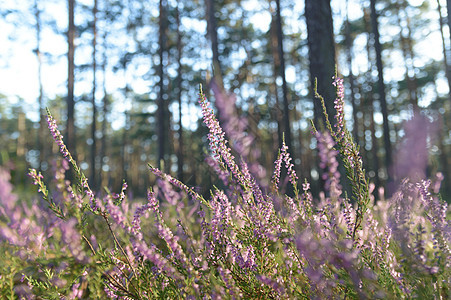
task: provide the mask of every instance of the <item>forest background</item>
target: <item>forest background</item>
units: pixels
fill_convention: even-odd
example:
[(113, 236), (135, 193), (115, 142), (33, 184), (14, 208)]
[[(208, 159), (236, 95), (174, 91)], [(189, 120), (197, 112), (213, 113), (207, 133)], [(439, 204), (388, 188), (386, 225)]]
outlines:
[(77, 1), (34, 0), (21, 2), (1, 1), (0, 12), (2, 34), (0, 97), (0, 165), (11, 170), (13, 183), (19, 191), (26, 192), (32, 187), (26, 176), (29, 166), (51, 175), (52, 162), (58, 150), (46, 128), (45, 107), (49, 108), (62, 127), (67, 146), (79, 161), (94, 190), (106, 186), (119, 191), (124, 178), (134, 196), (143, 197), (156, 178), (148, 171), (147, 163), (160, 167), (190, 186), (200, 186), (205, 194), (217, 180), (205, 160), (207, 151), (206, 128), (202, 123), (197, 94), (199, 84), (203, 83), (209, 98), (214, 104), (237, 156), (245, 156), (257, 178), (268, 181), (275, 160), (283, 139), (289, 148), (299, 177), (312, 183), (312, 193), (317, 196), (323, 184), (317, 157), (316, 139), (311, 133), (310, 119), (320, 126), (322, 117), (320, 106), (313, 93), (314, 79), (318, 79), (318, 91), (326, 100), (329, 115), (334, 115), (335, 90), (332, 84), (336, 66), (338, 75), (345, 79), (347, 108), (346, 122), (359, 145), (369, 179), (380, 193), (391, 194), (403, 177), (443, 177), (442, 194), (449, 201), (451, 193), (451, 98), (450, 55), (451, 1), (429, 0), (422, 1), (378, 0), (234, 1), (230, 0), (180, 1), (107, 0)]

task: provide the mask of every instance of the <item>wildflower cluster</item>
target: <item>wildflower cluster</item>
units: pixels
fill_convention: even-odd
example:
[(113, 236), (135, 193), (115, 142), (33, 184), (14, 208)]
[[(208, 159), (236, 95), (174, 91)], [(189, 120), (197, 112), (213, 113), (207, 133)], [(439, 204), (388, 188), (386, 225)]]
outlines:
[[(337, 113), (336, 118), (335, 131), (333, 129), (328, 116), (324, 100), (322, 96), (318, 94), (316, 84), (315, 87), (315, 97), (321, 101), (327, 129), (332, 137), (344, 162), (344, 166), (352, 188), (352, 193), (353, 199), (357, 205), (356, 212), (356, 217), (353, 228), (351, 232), (352, 237), (354, 238), (361, 225), (366, 211), (367, 211), (370, 200), (369, 187), (369, 182), (365, 174), (362, 161), (359, 152), (359, 147), (353, 140), (352, 135), (346, 127), (344, 116), (344, 91), (343, 80), (335, 75), (333, 84), (336, 88), (337, 97), (334, 102)], [(312, 121), (314, 135), (318, 133)]]
[[(131, 202), (127, 195), (127, 185), (125, 181), (119, 193), (94, 193), (64, 144), (55, 122), (49, 112), (49, 127), (63, 157), (62, 162), (57, 163), (53, 180), (47, 185), (39, 172), (30, 169), (30, 177), (39, 190), (46, 205), (35, 202), (31, 207), (19, 203), (8, 181), (8, 174), (0, 168), (0, 240), (7, 262), (0, 264), (0, 294), (9, 297), (67, 299), (103, 298), (120, 299), (356, 299), (447, 298), (450, 294), (450, 227), (448, 206), (439, 197), (429, 181), (405, 182), (391, 200), (374, 203), (373, 188), (366, 179), (358, 149), (344, 123), (343, 111), (344, 99), (343, 81), (335, 77), (337, 122), (334, 130), (327, 119), (328, 132), (314, 132), (318, 140), (320, 162), (327, 188), (318, 199), (313, 199), (308, 181), (302, 183), (302, 193), (298, 192), (298, 179), (292, 159), (284, 142), (275, 163), (271, 188), (266, 188), (251, 172), (245, 156), (237, 163), (214, 113), (201, 89), (200, 102), (205, 124), (208, 128), (211, 154), (209, 163), (225, 183), (224, 189), (214, 188), (207, 198), (170, 175), (149, 165), (149, 169), (156, 177), (156, 185), (149, 189), (145, 203)], [(336, 155), (340, 152), (352, 186), (353, 202), (342, 195)], [(280, 176), (283, 166), (287, 171), (287, 179), (294, 188), (294, 195), (283, 195)], [(63, 175), (70, 163), (75, 176), (74, 182), (65, 181)]]

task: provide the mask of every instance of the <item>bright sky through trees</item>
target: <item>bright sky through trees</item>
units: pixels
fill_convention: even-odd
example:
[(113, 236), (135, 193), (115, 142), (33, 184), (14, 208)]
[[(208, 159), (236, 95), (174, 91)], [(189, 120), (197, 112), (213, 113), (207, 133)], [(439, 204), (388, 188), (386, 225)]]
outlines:
[[(20, 15), (12, 14), (0, 20), (0, 64), (0, 93), (6, 95), (11, 103), (23, 102), (29, 118), (35, 121), (38, 119), (38, 103), (37, 60), (33, 50), (36, 46), (36, 34), (33, 29), (34, 23), (34, 16), (22, 2), (13, 0), (4, 0), (1, 5), (3, 10), (18, 10)], [(66, 57), (67, 45), (64, 33), (67, 25), (66, 14), (67, 9), (65, 1), (45, 1), (41, 7), (43, 23), (50, 22), (59, 33), (55, 33), (47, 26), (43, 26), (41, 52), (47, 53), (43, 61), (43, 82), (45, 98), (52, 99), (57, 96), (64, 96), (66, 92), (67, 68), (67, 61)], [(431, 22), (430, 32), (425, 40), (416, 42), (415, 50), (417, 57), (415, 63), (420, 69), (426, 63), (419, 58), (441, 61), (443, 53), (441, 47), (439, 27), (438, 22)], [(386, 80), (398, 80), (403, 76), (404, 70), (400, 51), (391, 51), (385, 59), (390, 59), (390, 71), (386, 75)], [(148, 70), (151, 66), (147, 63), (137, 67), (132, 81), (134, 90), (138, 93), (150, 93), (151, 89), (148, 82), (140, 79)], [(338, 30), (345, 14), (345, 1), (335, 0), (332, 4), (334, 16), (334, 30)], [(92, 74), (84, 75), (76, 79), (75, 94), (79, 96), (90, 91)], [(107, 90), (112, 91), (124, 86), (124, 74), (108, 72), (107, 77)], [(76, 65), (91, 63), (91, 51), (88, 46), (77, 45), (76, 54)], [(267, 30), (270, 20), (270, 14), (263, 10), (249, 19), (263, 30)], [(350, 19), (362, 17), (358, 2), (351, 0), (349, 5)], [(366, 68), (367, 63), (365, 55), (357, 56), (354, 63), (355, 73)], [(300, 28), (305, 32), (305, 26), (303, 18), (290, 16), (290, 20), (298, 20), (298, 24), (288, 24), (285, 30), (288, 35), (291, 28)], [(436, 1), (429, 0), (431, 9), (423, 18), (437, 20)], [(189, 19), (181, 24), (195, 28), (200, 32), (205, 32), (206, 26), (204, 21), (194, 24)], [(303, 11), (303, 1), (297, 1), (294, 11), (283, 10), (282, 14), (298, 14)], [(293, 83), (296, 79), (296, 70), (290, 65), (286, 71), (287, 81)], [(447, 93), (447, 81), (443, 78), (437, 81), (438, 93)], [(427, 106), (435, 95), (431, 90), (431, 96), (425, 95), (420, 105)], [(243, 2), (243, 9), (254, 9), (256, 3), (252, 0)], [(84, 17), (91, 18), (76, 12), (76, 24), (82, 23)], [(383, 40), (385, 32), (391, 34), (390, 30), (398, 30), (387, 26), (381, 28)], [(78, 8), (83, 4), (89, 7), (93, 4), (89, 0), (77, 1)], [(207, 56), (206, 61), (198, 62), (201, 70), (209, 67)], [(356, 49), (364, 47), (366, 41), (356, 39)], [(119, 102), (116, 105), (116, 110), (122, 111), (127, 108)], [(206, 39), (200, 46), (208, 49), (208, 43)], [(419, 0), (410, 0), (411, 5), (418, 5)], [(192, 82), (193, 89), (197, 88), (197, 82)], [(338, 61), (339, 66), (346, 63)], [(445, 26), (446, 35), (449, 29)], [(118, 122), (115, 127), (121, 126)], [(30, 7), (32, 1), (28, 0)], [(193, 121), (197, 118), (195, 113)], [(118, 115), (120, 121), (122, 116)]]

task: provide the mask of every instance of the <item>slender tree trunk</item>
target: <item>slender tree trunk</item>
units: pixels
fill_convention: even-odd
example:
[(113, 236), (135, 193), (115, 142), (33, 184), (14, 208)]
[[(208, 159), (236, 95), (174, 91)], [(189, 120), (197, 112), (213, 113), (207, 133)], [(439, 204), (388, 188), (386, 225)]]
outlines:
[[(443, 27), (443, 19), (441, 11), (441, 5), (439, 0), (437, 0), (439, 17), (439, 21), (440, 29), (442, 44), (444, 60), (445, 70), (445, 74), (447, 78), (449, 89), (448, 97), (451, 99), (451, 72), (448, 61), (446, 46)], [(449, 15), (450, 9), (451, 9), (449, 5), (450, 0), (448, 0), (448, 4), (447, 9), (448, 9), (448, 13)], [(451, 17), (448, 15), (448, 16), (448, 23)], [(450, 29), (451, 31), (451, 26)]]
[[(311, 84), (312, 90), (315, 85), (315, 81), (317, 81), (317, 90), (319, 94), (323, 96), (327, 111), (330, 117), (330, 120), (334, 125), (336, 112), (334, 102), (336, 94), (335, 90), (332, 84), (332, 78), (335, 74), (335, 44), (333, 34), (333, 26), (330, 0), (305, 0), (305, 15), (307, 27), (309, 55), (309, 65)], [(325, 123), (325, 117), (319, 99), (313, 99), (314, 109), (314, 124), (319, 131)], [(323, 171), (319, 168), (318, 190), (323, 190), (325, 182), (322, 178)], [(342, 177), (345, 177), (345, 173), (344, 168), (340, 167), (339, 171)], [(319, 159), (316, 155), (316, 166), (319, 166)]]
[[(67, 107), (67, 115), (66, 138), (66, 145), (68, 149), (72, 154), (73, 158), (76, 155), (75, 150), (75, 134), (74, 111), (75, 104), (74, 97), (74, 71), (75, 67), (74, 60), (75, 47), (74, 43), (75, 35), (74, 12), (75, 8), (75, 0), (68, 0), (68, 20), (69, 18), (67, 35), (68, 43), (68, 84)], [(68, 177), (71, 178), (72, 176), (70, 172), (68, 172)]]
[[(392, 150), (390, 138), (390, 133), (388, 117), (388, 111), (386, 99), (385, 86), (383, 72), (382, 52), (382, 48), (380, 43), (380, 39), (378, 23), (377, 17), (378, 17), (375, 7), (376, 0), (370, 0), (371, 16), (371, 22), (374, 42), (374, 46), (376, 54), (376, 64), (378, 72), (378, 91), (381, 110), (383, 117), (384, 149), (385, 147), (385, 166), (387, 171), (388, 177), (388, 181), (391, 182), (391, 177), (390, 170), (392, 163)], [(388, 193), (391, 194), (392, 190), (388, 190)]]
[(442, 172), (444, 179), (442, 183), (442, 195), (449, 198), (451, 195), (451, 182), (450, 173), (451, 175), (450, 169), (449, 156), (447, 155), (447, 151), (446, 146), (443, 141), (444, 141), (444, 133), (449, 132), (446, 130), (447, 126), (446, 122), (444, 118), (440, 116), (440, 120), (437, 123), (441, 125), (441, 129), (437, 130), (438, 134), (437, 139), (440, 152), (440, 160), (442, 167)]
[(215, 15), (215, 11), (214, 0), (205, 0), (206, 4), (207, 33), (209, 37), (211, 44), (212, 53), (213, 59), (212, 61), (213, 65), (213, 76), (212, 80), (215, 80), (220, 89), (223, 90), (222, 67), (219, 58), (218, 42), (217, 29), (217, 23)]
[(179, 3), (177, 2), (176, 12), (177, 32), (177, 63), (178, 67), (177, 82), (177, 90), (178, 94), (177, 94), (179, 109), (178, 147), (178, 155), (177, 159), (178, 165), (178, 179), (183, 182), (184, 180), (183, 176), (184, 158), (184, 144), (183, 137), (182, 114), (182, 99), (181, 101), (182, 93), (182, 66), (181, 62), (182, 54), (182, 36), (180, 30), (180, 14), (178, 5)]
[[(376, 130), (374, 118), (374, 100), (373, 87), (367, 89), (368, 91), (365, 98), (370, 102), (366, 104), (367, 108), (365, 111), (368, 111), (369, 119), (369, 127), (371, 134), (371, 145), (372, 167), (375, 173), (374, 182), (377, 191), (381, 185), (381, 181), (379, 175), (380, 163), (378, 153), (379, 148), (378, 144), (378, 140), (376, 136)], [(366, 80), (367, 84), (371, 85), (374, 81), (371, 72), (373, 68), (373, 59), (371, 55), (371, 40), (369, 34), (366, 46), (368, 62), (369, 62), (368, 70), (366, 73)], [(364, 19), (366, 32), (370, 33), (370, 25), (369, 23), (370, 15), (365, 8), (364, 15)]]
[[(332, 84), (332, 78), (335, 73), (335, 46), (333, 35), (333, 27), (330, 0), (305, 0), (305, 16), (307, 25), (308, 39), (311, 85), (313, 88), (316, 78), (318, 91), (324, 98), (329, 116), (335, 116), (334, 100), (335, 98), (335, 90)], [(314, 100), (314, 113), (315, 125), (319, 125), (320, 119), (325, 125), (325, 120), (322, 111), (320, 100)], [(335, 123), (335, 119), (331, 119), (331, 122)]]
[(281, 17), (280, 8), (280, 0), (276, 0), (276, 24), (278, 43), (278, 55), (280, 60), (280, 64), (279, 75), (282, 80), (282, 86), (283, 108), (283, 122), (284, 126), (285, 142), (291, 154), (295, 153), (294, 152), (292, 141), (291, 128), (289, 108), (289, 102), (287, 93), (287, 85), (285, 73), (285, 64), (283, 42), (283, 34)]
[[(449, 30), (451, 33), (451, 0), (447, 0), (447, 17)], [(451, 43), (451, 34), (450, 36), (450, 45)]]
[(15, 166), (18, 171), (15, 172), (15, 180), (16, 184), (23, 183), (23, 175), (25, 172), (25, 156), (27, 152), (27, 138), (27, 134), (29, 131), (26, 127), (26, 116), (23, 111), (19, 111), (17, 118), (17, 129), (19, 133), (17, 140), (16, 151), (17, 166)]
[(278, 48), (278, 41), (276, 27), (274, 18), (272, 18), (270, 30), (270, 38), (272, 54), (274, 63), (273, 64), (274, 79), (271, 84), (270, 89), (275, 98), (275, 106), (271, 108), (271, 112), (273, 112), (273, 116), (277, 123), (277, 129), (278, 141), (277, 146), (275, 150), (275, 156), (273, 160), (277, 159), (277, 151), (282, 147), (283, 135), (282, 113), (278, 91), (277, 86), (276, 79), (279, 72), (280, 64), (281, 66), (280, 59)]
[(97, 30), (96, 26), (97, 20), (97, 0), (94, 0), (94, 4), (92, 14), (93, 12), (93, 25), (92, 56), (93, 61), (92, 62), (93, 75), (92, 90), (92, 100), (91, 98), (93, 112), (92, 113), (91, 136), (92, 140), (91, 149), (91, 173), (90, 180), (91, 184), (94, 189), (97, 187), (96, 168), (97, 147), (96, 128), (96, 124), (97, 110), (95, 98), (96, 90), (96, 76), (97, 62), (96, 58), (97, 36)]
[[(397, 20), (400, 25), (400, 31), (399, 35), (403, 58), (406, 71), (405, 78), (409, 95), (408, 94), (410, 104), (411, 104), (415, 112), (418, 110), (418, 102), (416, 89), (417, 89), (416, 79), (413, 61), (414, 56), (413, 53), (412, 39), (411, 36), (410, 21), (407, 15), (406, 8), (406, 4), (403, 2), (399, 3), (396, 3), (397, 15)], [(402, 22), (400, 14), (401, 14), (401, 9), (406, 14), (405, 19), (406, 26), (405, 27), (407, 31), (407, 36), (404, 36), (403, 31), (404, 26), (401, 26)]]
[(359, 144), (359, 133), (357, 113), (357, 107), (355, 95), (355, 85), (353, 72), (352, 67), (352, 51), (353, 43), (351, 35), (349, 19), (348, 18), (348, 0), (346, 2), (346, 19), (345, 24), (346, 46), (347, 60), (349, 72), (349, 78), (351, 97), (351, 101), (353, 112), (353, 135), (356, 143)]
[(39, 168), (42, 170), (43, 163), (45, 159), (46, 155), (46, 144), (44, 141), (46, 140), (45, 129), (45, 120), (44, 109), (43, 96), (44, 96), (42, 80), (42, 58), (40, 50), (41, 34), (41, 27), (40, 10), (38, 6), (38, 1), (36, 0), (34, 2), (34, 7), (36, 26), (36, 47), (35, 51), (38, 63), (38, 76), (39, 94), (38, 98), (39, 110), (39, 117), (40, 115), (39, 123), (39, 127), (37, 143), (37, 147), (39, 151)]
[(109, 181), (106, 177), (109, 173), (103, 171), (103, 167), (105, 162), (106, 156), (106, 147), (107, 149), (106, 142), (107, 129), (108, 101), (108, 97), (106, 89), (106, 67), (107, 61), (106, 38), (106, 32), (103, 37), (103, 43), (104, 43), (102, 64), (103, 82), (102, 81), (103, 88), (102, 111), (102, 116), (103, 116), (101, 128), (101, 143), (99, 156), (101, 161), (100, 166), (101, 171), (99, 172), (100, 176), (99, 181), (102, 186), (108, 186)]
[(160, 60), (157, 71), (159, 78), (158, 110), (157, 112), (158, 116), (158, 168), (161, 169), (163, 164), (166, 169), (167, 167), (165, 161), (165, 146), (166, 142), (165, 129), (166, 116), (165, 111), (164, 95), (165, 91), (164, 84), (164, 67), (163, 69), (164, 62), (163, 62), (166, 43), (166, 29), (165, 25), (166, 21), (166, 16), (165, 12), (166, 4), (165, 0), (160, 0), (159, 5), (159, 10), (160, 14), (159, 19), (159, 60)]

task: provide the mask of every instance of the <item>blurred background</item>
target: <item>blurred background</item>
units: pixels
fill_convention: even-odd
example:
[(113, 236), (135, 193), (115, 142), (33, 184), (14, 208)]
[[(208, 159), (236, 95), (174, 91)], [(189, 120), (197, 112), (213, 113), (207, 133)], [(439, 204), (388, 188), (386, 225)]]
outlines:
[(322, 171), (318, 166), (316, 138), (311, 134), (310, 119), (320, 128), (323, 120), (320, 105), (313, 92), (314, 78), (318, 79), (318, 92), (324, 97), (330, 117), (334, 115), (335, 88), (332, 84), (335, 68), (345, 82), (346, 124), (358, 144), (370, 181), (390, 195), (402, 178), (442, 180), (442, 193), (445, 199), (450, 199), (451, 113), (450, 34), (451, 20), (449, 0), (308, 0), (302, 1), (162, 0), (158, 1), (72, 0), (1, 0), (0, 8), (0, 165), (11, 170), (12, 180), (18, 190), (31, 189), (26, 174), (29, 167), (37, 168), (50, 177), (58, 149), (47, 129), (45, 107), (49, 109), (58, 122), (67, 144), (95, 189), (107, 186), (117, 191), (125, 178), (133, 195), (142, 196), (154, 181), (146, 163), (158, 166), (191, 186), (201, 186), (206, 192), (217, 180), (204, 158), (208, 155), (207, 129), (202, 123), (198, 93), (201, 82), (225, 130), (236, 155), (249, 163), (252, 171), (264, 184), (269, 182), (283, 135), (292, 156), (300, 181), (309, 180), (316, 195), (322, 186)]

